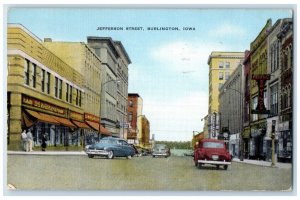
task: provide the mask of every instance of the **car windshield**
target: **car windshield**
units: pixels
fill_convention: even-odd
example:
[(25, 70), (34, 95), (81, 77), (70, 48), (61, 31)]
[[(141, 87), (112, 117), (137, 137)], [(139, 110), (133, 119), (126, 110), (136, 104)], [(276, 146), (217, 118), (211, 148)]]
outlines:
[(224, 148), (224, 147), (223, 143), (215, 142), (204, 142), (203, 145), (204, 148)]
[(165, 149), (166, 147), (166, 145), (161, 145), (163, 144), (159, 145), (155, 145), (155, 147), (153, 148), (158, 149)]

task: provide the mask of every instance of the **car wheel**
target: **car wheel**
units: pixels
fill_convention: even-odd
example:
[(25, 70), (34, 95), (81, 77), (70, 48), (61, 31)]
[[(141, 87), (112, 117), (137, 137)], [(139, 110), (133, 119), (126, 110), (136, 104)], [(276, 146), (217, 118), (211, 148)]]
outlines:
[(154, 154), (152, 157), (155, 158)]
[(221, 168), (220, 167), (220, 165), (217, 165), (217, 169)]
[(94, 156), (95, 155), (88, 154), (89, 159), (90, 158), (93, 158)]
[(227, 170), (228, 169), (228, 165), (224, 165), (224, 169)]
[(107, 157), (109, 159), (113, 159), (114, 158), (114, 154), (113, 151), (109, 151)]

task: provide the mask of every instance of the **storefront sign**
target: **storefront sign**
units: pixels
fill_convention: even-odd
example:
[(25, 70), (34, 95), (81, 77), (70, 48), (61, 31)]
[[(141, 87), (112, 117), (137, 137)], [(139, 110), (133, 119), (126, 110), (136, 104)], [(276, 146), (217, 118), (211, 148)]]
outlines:
[(47, 103), (43, 101), (36, 99), (32, 97), (26, 96), (24, 96), (26, 95), (22, 96), (22, 103), (26, 105), (32, 106), (37, 108), (59, 114), (64, 115), (66, 114), (66, 109), (59, 107), (49, 103)]
[(84, 115), (84, 119), (90, 121), (99, 123), (99, 117), (96, 116), (88, 113), (85, 113)]
[(264, 104), (264, 86), (266, 81), (271, 79), (269, 74), (258, 74), (256, 75), (252, 75), (252, 79), (257, 81), (258, 88), (259, 92), (258, 93), (258, 103), (256, 109), (251, 112), (253, 114), (269, 114), (270, 112), (271, 111), (267, 110)]
[(70, 111), (70, 118), (78, 121), (84, 121), (84, 115), (73, 111)]

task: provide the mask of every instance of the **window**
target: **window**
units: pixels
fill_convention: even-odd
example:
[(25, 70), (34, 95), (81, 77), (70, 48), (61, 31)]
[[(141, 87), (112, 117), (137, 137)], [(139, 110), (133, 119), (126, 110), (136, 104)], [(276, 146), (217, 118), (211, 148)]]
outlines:
[(76, 90), (76, 104), (78, 107), (79, 99), (79, 92), (77, 88)]
[(55, 97), (58, 97), (58, 79), (59, 78), (55, 77)]
[(230, 72), (225, 72), (225, 80), (228, 80), (230, 76)]
[(223, 62), (219, 62), (219, 68), (224, 68), (224, 63)]
[(82, 93), (83, 92), (79, 91), (79, 105), (81, 108), (81, 103)]
[(30, 70), (29, 65), (30, 67), (30, 61), (26, 59), (25, 62), (25, 69), (24, 74), (25, 80), (24, 80), (26, 85), (29, 85), (29, 74)]
[[(252, 109), (255, 110), (257, 106), (258, 102), (258, 97), (257, 96), (253, 98), (253, 105)], [(253, 118), (253, 122), (254, 121), (258, 120), (258, 114), (252, 114)]]
[(46, 82), (47, 88), (47, 94), (50, 94), (50, 74), (51, 73), (47, 72), (47, 77), (46, 81), (48, 82)]
[(66, 83), (66, 99), (67, 103), (69, 99), (69, 85), (70, 84)]
[(70, 92), (69, 96), (70, 94), (69, 98), (69, 102), (72, 103), (72, 86), (70, 86)]
[(132, 107), (133, 107), (133, 101), (131, 99), (129, 102), (129, 106)]
[(277, 115), (278, 113), (278, 84), (275, 85), (270, 88), (270, 107), (271, 115)]
[(33, 83), (31, 84), (33, 84), (33, 88), (36, 88), (36, 65), (34, 64), (32, 64), (32, 79)]
[(41, 88), (42, 92), (45, 92), (45, 70), (43, 69), (41, 69)]
[(219, 80), (223, 80), (223, 72), (219, 72)]
[(59, 98), (62, 99), (62, 80), (59, 80)]
[(230, 62), (226, 62), (225, 64), (225, 68), (228, 69), (230, 68)]
[(130, 112), (128, 114), (128, 120), (131, 124), (132, 120), (133, 114), (134, 113)]

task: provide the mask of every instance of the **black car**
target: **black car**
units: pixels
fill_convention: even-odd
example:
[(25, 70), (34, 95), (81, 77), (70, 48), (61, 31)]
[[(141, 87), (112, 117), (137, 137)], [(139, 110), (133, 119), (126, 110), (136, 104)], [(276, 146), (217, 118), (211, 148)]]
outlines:
[(108, 159), (112, 159), (115, 157), (125, 157), (130, 158), (135, 155), (135, 149), (124, 140), (119, 138), (107, 137), (102, 139), (97, 143), (90, 145), (86, 146), (85, 151), (89, 158), (93, 158), (95, 156), (104, 156), (108, 158)]

